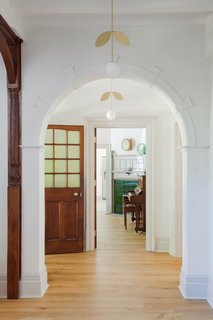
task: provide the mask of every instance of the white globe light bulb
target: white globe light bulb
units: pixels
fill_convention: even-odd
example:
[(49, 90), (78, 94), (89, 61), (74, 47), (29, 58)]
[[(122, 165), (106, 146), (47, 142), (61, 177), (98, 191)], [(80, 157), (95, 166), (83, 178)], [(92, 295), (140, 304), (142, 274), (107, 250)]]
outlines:
[(111, 78), (115, 78), (119, 75), (120, 71), (120, 67), (118, 63), (116, 62), (112, 62), (114, 61), (107, 63), (105, 70), (106, 74)]
[(114, 120), (116, 117), (116, 113), (114, 111), (110, 110), (106, 113), (106, 118), (109, 120)]

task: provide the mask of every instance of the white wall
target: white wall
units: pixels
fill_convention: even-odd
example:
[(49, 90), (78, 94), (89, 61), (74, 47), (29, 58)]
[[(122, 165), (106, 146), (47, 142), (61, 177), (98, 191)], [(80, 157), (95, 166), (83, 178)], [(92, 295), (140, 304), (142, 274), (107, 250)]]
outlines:
[[(181, 236), (181, 229), (177, 238), (174, 240), (172, 231), (176, 230), (177, 225), (175, 223), (174, 218), (177, 214), (176, 209), (177, 185), (177, 179), (175, 176), (175, 160), (173, 153), (177, 146), (176, 147), (175, 135), (171, 133), (175, 130), (175, 122), (173, 116), (168, 113), (157, 118), (154, 123), (154, 137), (153, 160), (153, 166), (154, 204), (155, 226), (155, 245), (156, 251), (160, 251), (169, 252), (174, 255), (177, 255), (176, 248), (170, 247), (175, 244), (177, 247), (177, 242)], [(182, 213), (182, 209), (178, 213), (180, 216)]]
[(208, 248), (209, 258), (209, 266), (208, 275), (209, 279), (208, 290), (208, 300), (212, 307), (213, 307), (213, 58), (212, 60), (212, 69), (211, 67), (212, 75), (212, 100), (211, 117), (211, 121), (210, 142), (210, 179), (209, 184), (210, 188), (209, 197), (210, 202), (209, 213), (209, 221), (208, 219), (209, 227), (209, 244)]
[(166, 115), (158, 118), (155, 122), (154, 145), (154, 154), (153, 158), (154, 164), (154, 172), (153, 176), (154, 180), (154, 208), (156, 220), (156, 251), (168, 251), (169, 247), (170, 229), (171, 201), (171, 193), (174, 186), (171, 186), (170, 181), (171, 168), (170, 129), (170, 115)]
[(97, 145), (110, 145), (111, 143), (111, 129), (109, 128), (98, 128), (97, 131)]
[[(24, 134), (24, 143), (28, 144), (32, 141), (37, 144), (40, 130), (37, 125), (42, 123), (44, 115), (52, 103), (73, 89), (73, 78), (80, 84), (87, 79), (81, 79), (81, 70), (91, 66), (101, 64), (108, 60), (109, 53), (107, 49), (98, 49), (94, 47), (94, 42), (97, 35), (104, 28), (91, 26), (85, 28), (77, 26), (60, 29), (31, 29), (27, 30), (25, 42), (23, 46), (23, 84), (25, 89), (23, 95), (23, 107), (24, 113), (23, 130), (32, 134)], [(174, 26), (170, 28), (149, 26), (149, 28), (137, 27), (132, 27), (128, 32), (132, 44), (129, 48), (119, 46), (120, 63), (128, 64), (137, 66), (155, 70), (154, 65), (160, 66), (163, 70), (163, 77), (167, 82), (172, 84), (172, 89), (180, 93), (184, 103), (188, 106), (187, 96), (191, 97), (192, 101), (198, 108), (190, 109), (180, 115), (188, 117), (185, 113), (190, 112), (190, 116), (199, 132), (196, 136), (196, 143), (205, 144), (208, 137), (209, 121), (208, 123), (209, 114), (208, 109), (210, 104), (209, 95), (208, 70), (209, 66), (205, 58), (205, 28), (201, 26)], [(72, 70), (72, 66), (76, 67), (77, 77)], [(65, 78), (67, 81), (67, 87), (62, 86)], [(155, 75), (149, 77), (151, 82), (156, 77), (154, 70)], [(81, 41), (75, 35), (81, 33)], [(140, 35), (143, 35), (143, 41), (140, 41)], [(95, 73), (93, 79), (96, 79)]]
[[(146, 144), (146, 129), (142, 128), (124, 128), (126, 129), (118, 128), (112, 128), (111, 131), (111, 150), (115, 151), (117, 155), (137, 155), (137, 145), (142, 142)], [(132, 138), (134, 142), (133, 143), (133, 149), (128, 151), (123, 150), (121, 146), (121, 143), (124, 138)]]
[(0, 99), (1, 103), (0, 110), (0, 196), (0, 256), (0, 296), (6, 296), (6, 286), (7, 264), (7, 196), (8, 174), (8, 133), (8, 129), (7, 122), (8, 124), (7, 113), (7, 81), (6, 72), (3, 61), (2, 57), (0, 55)]

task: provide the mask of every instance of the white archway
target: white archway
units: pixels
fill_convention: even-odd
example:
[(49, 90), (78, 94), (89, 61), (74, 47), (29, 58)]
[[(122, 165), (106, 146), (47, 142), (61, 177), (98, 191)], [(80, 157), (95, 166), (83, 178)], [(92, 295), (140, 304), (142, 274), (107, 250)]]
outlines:
[[(194, 125), (188, 109), (191, 107), (190, 101), (186, 101), (177, 90), (159, 75), (159, 70), (151, 70), (123, 64), (121, 67), (121, 71), (120, 78), (129, 79), (141, 83), (146, 83), (154, 91), (165, 100), (170, 107), (179, 124), (184, 145), (196, 146), (196, 133)], [(59, 104), (66, 96), (69, 93), (82, 85), (98, 79), (106, 78), (105, 69), (104, 71), (105, 64), (101, 64), (99, 65), (94, 65), (88, 68), (76, 71), (72, 68), (64, 73), (51, 90), (45, 97), (39, 97), (35, 107), (42, 109), (41, 129), (39, 132), (39, 144), (43, 144), (45, 131), (50, 118)], [(47, 115), (42, 114), (45, 110)]]
[[(44, 259), (44, 174), (43, 161), (44, 155), (43, 148), (45, 132), (50, 118), (60, 101), (70, 92), (82, 84), (105, 77), (104, 69), (104, 65), (96, 65), (83, 70), (79, 70), (77, 73), (72, 69), (64, 73), (51, 90), (45, 97), (39, 97), (34, 107), (38, 111), (36, 120), (31, 123), (27, 133), (31, 138), (30, 145), (23, 146), (23, 188), (32, 194), (33, 198), (28, 199), (23, 191), (23, 222), (22, 226), (23, 234), (22, 265), (23, 265), (21, 289), (21, 293), (23, 297), (37, 296), (42, 296), (47, 288), (47, 277)], [(203, 183), (194, 186), (195, 176), (198, 165), (202, 168), (200, 175), (206, 175), (206, 165), (208, 157), (208, 150), (206, 146), (197, 146), (197, 139), (196, 130), (189, 112), (190, 101), (186, 102), (186, 100), (164, 79), (157, 72), (150, 70), (127, 65), (121, 65), (121, 78), (126, 78), (152, 85), (152, 90), (156, 91), (166, 99), (173, 113), (176, 117), (180, 127), (184, 147), (183, 160), (183, 245), (183, 262), (180, 289), (185, 298), (206, 298), (207, 282), (207, 278), (201, 275), (206, 274), (207, 256), (202, 248), (205, 247), (206, 241), (205, 237), (207, 225), (205, 219), (201, 222), (199, 218), (199, 214), (202, 207), (206, 202), (205, 190), (202, 189), (203, 185), (205, 185), (205, 179), (201, 179)], [(193, 249), (193, 245), (197, 246), (201, 249), (199, 253), (199, 263), (195, 263), (197, 259), (197, 254)], [(197, 239), (197, 233), (201, 228), (204, 235), (201, 241)], [(28, 249), (34, 247), (34, 255)], [(193, 219), (195, 224), (189, 224)], [(34, 171), (31, 170), (33, 163)], [(201, 189), (203, 190), (200, 198)]]

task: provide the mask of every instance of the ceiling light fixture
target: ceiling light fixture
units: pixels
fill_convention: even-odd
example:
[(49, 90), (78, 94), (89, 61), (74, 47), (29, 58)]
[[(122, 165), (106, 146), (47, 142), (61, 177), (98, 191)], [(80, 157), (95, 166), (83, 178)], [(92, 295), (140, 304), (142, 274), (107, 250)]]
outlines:
[(113, 96), (116, 100), (123, 100), (123, 98), (122, 94), (117, 91), (113, 91), (112, 88), (112, 80), (111, 78), (110, 87), (110, 91), (108, 91), (104, 92), (101, 96), (100, 101), (103, 101), (101, 102), (108, 100), (110, 97), (110, 110), (108, 110), (106, 114), (106, 118), (109, 120), (114, 120), (116, 118), (116, 114), (115, 111), (112, 110), (112, 100)]
[(106, 31), (102, 33), (97, 37), (95, 45), (96, 47), (100, 47), (104, 45), (111, 39), (111, 61), (107, 63), (105, 70), (106, 74), (111, 78), (115, 78), (119, 75), (120, 71), (120, 66), (114, 58), (114, 39), (118, 41), (120, 43), (124, 45), (129, 45), (129, 41), (128, 36), (124, 33), (119, 31), (115, 31), (114, 26), (114, 2), (115, 1), (111, 0), (111, 31)]

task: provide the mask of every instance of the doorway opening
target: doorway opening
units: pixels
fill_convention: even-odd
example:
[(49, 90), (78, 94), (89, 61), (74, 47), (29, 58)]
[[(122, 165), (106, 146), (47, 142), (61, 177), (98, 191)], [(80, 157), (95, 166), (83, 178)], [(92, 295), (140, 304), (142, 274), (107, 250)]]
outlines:
[[(103, 227), (103, 223), (107, 223), (107, 219), (115, 222), (119, 221), (121, 231), (125, 232), (128, 230), (132, 232), (143, 233), (143, 239), (144, 241), (146, 230), (146, 214), (144, 200), (142, 202), (142, 196), (145, 200), (146, 162), (146, 128), (96, 128), (96, 157), (95, 161), (96, 165), (95, 171), (96, 181), (96, 192), (95, 197), (96, 205), (95, 216), (96, 224), (97, 248), (103, 239), (103, 232), (109, 232)], [(139, 209), (139, 214), (136, 213), (138, 207)], [(143, 204), (144, 206), (143, 212), (141, 210)], [(99, 234), (101, 234), (101, 241), (100, 239)]]

